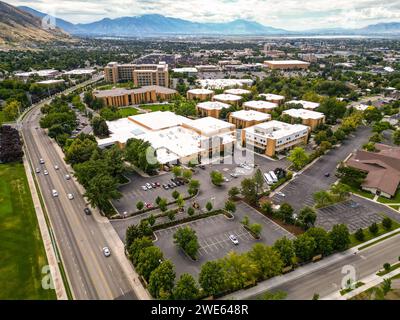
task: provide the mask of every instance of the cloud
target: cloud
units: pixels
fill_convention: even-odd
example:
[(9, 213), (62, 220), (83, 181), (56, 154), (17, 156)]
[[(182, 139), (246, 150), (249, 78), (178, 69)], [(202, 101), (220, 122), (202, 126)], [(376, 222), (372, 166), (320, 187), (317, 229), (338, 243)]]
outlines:
[(153, 13), (200, 22), (224, 22), (236, 19), (244, 19), (256, 21), (266, 25), (293, 30), (302, 30), (325, 27), (362, 27), (372, 23), (394, 21), (400, 20), (400, 0), (333, 0), (329, 1), (321, 0), (179, 0), (60, 0), (56, 1), (48, 0), (7, 0), (8, 3), (15, 5), (24, 5), (48, 13), (54, 13), (58, 16), (72, 22), (92, 22), (106, 17), (113, 18)]

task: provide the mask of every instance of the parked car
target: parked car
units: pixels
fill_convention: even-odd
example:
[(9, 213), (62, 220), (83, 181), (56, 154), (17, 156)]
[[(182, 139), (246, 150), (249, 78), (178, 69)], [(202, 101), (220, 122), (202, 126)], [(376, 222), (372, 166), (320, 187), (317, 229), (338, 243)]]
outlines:
[(145, 191), (147, 191), (147, 186), (142, 186), (141, 189)]
[(146, 208), (150, 209), (148, 208), (153, 208), (153, 204), (149, 203), (146, 204)]
[(150, 183), (146, 183), (145, 186), (146, 184), (147, 189), (152, 189), (152, 187)]
[(105, 257), (109, 257), (111, 254), (111, 252), (109, 248), (108, 247), (104, 247), (102, 250)]
[(59, 170), (59, 166), (57, 165), (54, 166), (55, 170)]
[(330, 177), (330, 173), (325, 173), (325, 177)]
[(276, 194), (280, 196), (285, 197), (286, 195), (282, 192), (277, 192)]
[(237, 236), (235, 236), (231, 234), (230, 236), (229, 234), (229, 239), (236, 245), (240, 244), (239, 243), (238, 239), (235, 237)]
[(156, 183), (152, 183), (151, 182), (152, 188), (156, 188), (157, 187)]
[(206, 169), (205, 165), (199, 165), (200, 168), (204, 170)]
[(235, 173), (231, 173), (230, 176), (234, 178), (238, 178), (238, 174)]
[(166, 184), (163, 184), (162, 187), (166, 190), (170, 189), (168, 188), (170, 187)]
[(157, 187), (160, 187), (161, 186), (159, 182), (157, 182), (155, 183)]

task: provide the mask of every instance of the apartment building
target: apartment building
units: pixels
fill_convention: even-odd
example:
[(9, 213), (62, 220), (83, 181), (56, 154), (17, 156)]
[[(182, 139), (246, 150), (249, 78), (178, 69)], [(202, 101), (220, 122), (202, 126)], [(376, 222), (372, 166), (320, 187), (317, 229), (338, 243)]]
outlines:
[(213, 117), (218, 119), (220, 117), (220, 113), (222, 109), (231, 107), (230, 106), (229, 104), (228, 104), (216, 101), (208, 101), (206, 102), (198, 103), (196, 107), (199, 116), (204, 117)]
[(310, 128), (301, 124), (297, 124), (293, 125), (278, 121), (274, 120), (265, 122), (246, 128), (242, 132), (242, 145), (249, 147), (254, 147), (254, 151), (271, 157), (276, 155), (276, 153), (284, 152), (296, 146), (307, 143), (309, 135)]
[(117, 88), (109, 90), (102, 90), (94, 91), (93, 94), (94, 97), (102, 100), (105, 106), (112, 106), (119, 107), (139, 104), (160, 102), (172, 100), (177, 93), (177, 91), (172, 89), (160, 86), (145, 86), (137, 89), (131, 89)]
[(271, 60), (267, 61), (263, 61), (266, 68), (274, 70), (285, 70), (304, 69), (308, 69), (310, 64), (310, 63), (304, 61), (296, 60)]
[(271, 115), (257, 111), (251, 110), (241, 110), (233, 112), (229, 113), (228, 121), (236, 126), (237, 129), (241, 129), (256, 125), (257, 124), (267, 121), (271, 120)]
[(228, 89), (223, 92), (226, 94), (230, 94), (235, 95), (242, 96), (246, 95), (251, 94), (251, 91), (249, 90), (238, 88), (234, 88), (232, 89)]
[(266, 101), (278, 104), (279, 105), (283, 104), (285, 100), (285, 97), (281, 95), (272, 94), (268, 93), (267, 94), (263, 93), (264, 94), (259, 94), (259, 97), (263, 98)]
[(192, 89), (187, 91), (187, 95), (186, 95), (188, 100), (192, 100), (207, 101), (211, 100), (214, 94), (214, 91), (207, 89)]
[(229, 104), (235, 106), (239, 106), (242, 99), (242, 97), (237, 95), (229, 94), (221, 94), (213, 96), (213, 101), (216, 101)]
[(287, 115), (292, 118), (292, 123), (296, 123), (296, 119), (300, 119), (302, 123), (303, 124), (308, 126), (313, 130), (320, 125), (324, 123), (325, 123), (325, 116), (323, 113), (309, 110), (305, 109), (290, 109), (282, 112), (283, 115)]
[(165, 62), (161, 62), (158, 64), (119, 64), (115, 62), (110, 62), (104, 69), (104, 75), (107, 82), (117, 83), (119, 82), (132, 81), (134, 85), (139, 87), (144, 86), (156, 85), (158, 86), (169, 87), (169, 81), (168, 66)]
[(278, 104), (276, 103), (260, 100), (256, 100), (258, 101), (248, 101), (243, 103), (243, 106), (244, 110), (251, 110), (266, 113), (271, 113), (273, 110), (274, 109), (278, 107)]

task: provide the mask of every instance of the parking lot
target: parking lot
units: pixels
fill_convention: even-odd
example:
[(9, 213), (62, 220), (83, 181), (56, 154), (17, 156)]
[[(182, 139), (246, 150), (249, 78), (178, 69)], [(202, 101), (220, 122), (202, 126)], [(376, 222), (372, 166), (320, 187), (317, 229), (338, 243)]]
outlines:
[(350, 200), (324, 208), (318, 210), (316, 225), (324, 228), (324, 229), (329, 230), (336, 224), (345, 224), (348, 226), (350, 233), (354, 232), (360, 228), (368, 228), (373, 222), (380, 223), (384, 215), (388, 216), (396, 221), (400, 221), (400, 215), (386, 206), (376, 203), (370, 201), (357, 196), (351, 196)]
[[(215, 216), (195, 221), (184, 225), (189, 226), (196, 231), (198, 238), (200, 247), (197, 261), (192, 261), (174, 244), (173, 235), (181, 226), (177, 226), (155, 232), (159, 240), (154, 243), (164, 252), (164, 257), (171, 260), (175, 264), (177, 276), (186, 272), (196, 276), (199, 272), (201, 267), (206, 261), (218, 259), (223, 257), (228, 253), (233, 250), (237, 252), (245, 252), (250, 250), (255, 243), (259, 242), (271, 245), (278, 239), (284, 236), (292, 239), (294, 236), (244, 203), (238, 203), (234, 221), (230, 220), (222, 215)], [(251, 223), (260, 223), (263, 227), (260, 240), (255, 240), (252, 236), (240, 223), (244, 216), (248, 215)], [(235, 245), (228, 237), (233, 234), (238, 240), (239, 244)]]

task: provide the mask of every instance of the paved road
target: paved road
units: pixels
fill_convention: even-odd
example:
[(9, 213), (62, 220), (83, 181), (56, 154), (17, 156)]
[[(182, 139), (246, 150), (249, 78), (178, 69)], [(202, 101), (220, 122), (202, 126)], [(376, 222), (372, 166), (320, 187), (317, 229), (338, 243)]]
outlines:
[[(318, 262), (319, 266), (309, 264), (291, 273), (271, 279), (248, 290), (239, 291), (225, 298), (231, 298), (239, 300), (250, 299), (256, 299), (262, 292), (269, 291), (276, 291), (281, 290), (287, 292), (287, 299), (292, 300), (311, 300), (315, 292), (322, 298), (340, 290), (341, 286), (342, 280), (345, 275), (342, 271), (343, 266), (353, 266), (355, 271), (355, 277), (357, 281), (378, 271), (385, 262), (394, 263), (397, 261), (400, 254), (400, 235), (396, 235), (384, 241), (358, 252), (357, 254), (349, 253), (343, 253), (335, 255)], [(311, 272), (311, 268), (316, 269)], [(332, 262), (328, 263), (329, 258)]]
[[(41, 128), (36, 129), (40, 117), (39, 108), (35, 108), (24, 118), (22, 128), (26, 145), (31, 160), (34, 167), (40, 167), (38, 159), (43, 158), (45, 163), (42, 167), (41, 173), (37, 175), (39, 183), (61, 254), (62, 258), (75, 299), (136, 299), (131, 286), (115, 255), (105, 258), (102, 252), (102, 247), (109, 245), (105, 234), (104, 227), (94, 215), (90, 216), (84, 215), (83, 210), (86, 204), (74, 180), (66, 181), (64, 177), (68, 172), (67, 166), (56, 150), (54, 144)], [(52, 198), (51, 189), (56, 189), (59, 194), (59, 198)], [(68, 200), (67, 193), (74, 193), (75, 200)], [(42, 175), (45, 167), (49, 172), (48, 176)], [(59, 166), (59, 170), (54, 169), (55, 164)]]

